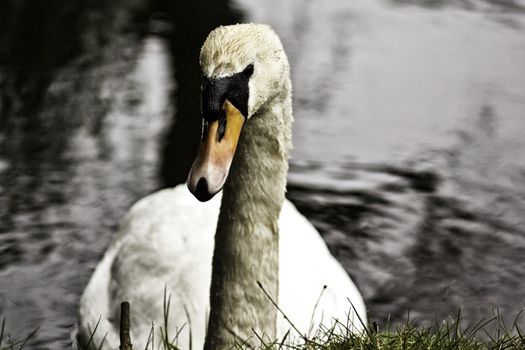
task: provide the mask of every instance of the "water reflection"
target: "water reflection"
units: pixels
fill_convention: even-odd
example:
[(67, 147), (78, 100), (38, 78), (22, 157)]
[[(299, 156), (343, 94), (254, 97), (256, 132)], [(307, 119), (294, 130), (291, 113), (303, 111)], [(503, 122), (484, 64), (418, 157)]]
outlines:
[(388, 318), (401, 323), (408, 313), (420, 324), (431, 324), (434, 318), (444, 319), (453, 315), (461, 309), (461, 316), (471, 323), (492, 317), (496, 308), (511, 325), (520, 310), (524, 291), (523, 280), (524, 275), (525, 233), (523, 215), (525, 211), (525, 172), (522, 165), (512, 165), (504, 155), (509, 154), (516, 145), (506, 143), (497, 137), (497, 118), (492, 108), (483, 105), (472, 129), (458, 132), (456, 142), (447, 148), (433, 150), (396, 167), (387, 165), (372, 165), (360, 163), (297, 163), (291, 169), (289, 196), (322, 233), (332, 252), (355, 279), (366, 296), (371, 318), (385, 322)]
[(447, 6), (452, 7), (456, 7), (467, 10), (482, 10), (520, 12), (525, 12), (525, 5), (518, 0), (467, 0), (424, 0), (420, 1), (416, 0), (389, 0), (393, 3), (398, 4), (407, 4), (432, 8), (439, 8)]
[[(155, 188), (160, 131), (165, 128), (169, 85), (163, 75), (170, 70), (165, 43), (154, 38), (141, 39), (138, 30), (128, 31), (136, 16), (137, 7), (127, 8), (108, 3), (55, 1), (51, 2), (3, 2), (1, 14), (9, 18), (2, 48), (9, 48), (2, 52), (1, 87), (0, 162), (0, 314), (5, 315), (9, 332), (15, 336), (22, 336), (38, 326), (39, 331), (28, 346), (32, 348), (64, 349), (70, 347), (70, 334), (76, 321), (76, 313), (79, 296), (89, 276), (115, 229), (119, 219), (133, 201)], [(163, 87), (145, 86), (152, 75)]]
[(171, 53), (175, 64), (174, 79), (178, 85), (177, 93), (174, 95), (176, 116), (165, 142), (161, 172), (164, 184), (170, 186), (185, 182), (192, 163), (195, 157), (201, 130), (200, 105), (200, 74), (199, 58), (200, 48), (208, 33), (217, 26), (241, 22), (241, 14), (233, 9), (227, 0), (210, 1), (204, 0), (188, 1), (165, 1), (160, 8), (168, 13), (174, 26), (170, 42)]

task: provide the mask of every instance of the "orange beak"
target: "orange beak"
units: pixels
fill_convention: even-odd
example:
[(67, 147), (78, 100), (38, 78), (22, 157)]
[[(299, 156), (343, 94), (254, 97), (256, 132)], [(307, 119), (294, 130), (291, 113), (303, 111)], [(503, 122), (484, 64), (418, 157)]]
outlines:
[(226, 99), (222, 107), (225, 117), (209, 123), (209, 125), (205, 122), (201, 141), (196, 158), (193, 164), (188, 177), (187, 184), (189, 189), (196, 197), (199, 201), (206, 201), (210, 199), (223, 188), (225, 182), (236, 150), (241, 132), (246, 118), (242, 114), (236, 107)]

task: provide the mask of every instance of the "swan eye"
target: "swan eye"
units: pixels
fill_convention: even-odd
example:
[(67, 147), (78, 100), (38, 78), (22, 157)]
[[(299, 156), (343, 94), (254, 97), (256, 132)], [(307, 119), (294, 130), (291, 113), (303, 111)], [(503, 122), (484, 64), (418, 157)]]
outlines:
[(221, 115), (218, 122), (219, 122), (217, 133), (218, 137), (218, 142), (220, 142), (223, 138), (225, 133), (226, 125), (227, 119), (226, 121), (226, 116), (224, 112), (225, 111), (221, 111)]

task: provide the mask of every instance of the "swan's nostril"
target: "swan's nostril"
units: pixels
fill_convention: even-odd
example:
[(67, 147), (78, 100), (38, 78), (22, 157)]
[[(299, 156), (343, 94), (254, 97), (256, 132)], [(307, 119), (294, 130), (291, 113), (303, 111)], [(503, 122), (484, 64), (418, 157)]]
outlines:
[(208, 184), (207, 180), (203, 177), (201, 177), (198, 182), (195, 191), (195, 195), (198, 200), (203, 202), (208, 200), (212, 198), (212, 195), (209, 193)]

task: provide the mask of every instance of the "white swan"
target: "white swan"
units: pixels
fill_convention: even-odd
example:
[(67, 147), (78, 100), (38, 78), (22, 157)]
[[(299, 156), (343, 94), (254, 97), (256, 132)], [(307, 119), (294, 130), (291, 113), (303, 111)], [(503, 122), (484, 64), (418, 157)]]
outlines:
[[(199, 200), (208, 200), (224, 187), (222, 202), (220, 193), (206, 203), (199, 203), (183, 185), (157, 192), (142, 199), (130, 209), (118, 233), (96, 269), (82, 296), (80, 304), (80, 336), (85, 339), (100, 319), (94, 340), (98, 345), (107, 334), (103, 349), (117, 349), (120, 301), (130, 300), (132, 310), (131, 337), (136, 349), (144, 349), (153, 321), (156, 329), (155, 339), (160, 339), (159, 327), (163, 325), (163, 296), (165, 285), (171, 297), (169, 320), (171, 337), (183, 326), (178, 336), (178, 347), (188, 348), (191, 340), (193, 349), (218, 349), (227, 348), (242, 339), (253, 345), (258, 343), (256, 333), (269, 339), (283, 336), (292, 327), (280, 315), (259, 286), (259, 281), (303, 335), (308, 333), (312, 324), (330, 324), (334, 319), (354, 321), (354, 330), (361, 331), (362, 325), (351, 308), (350, 301), (362, 320), (366, 323), (365, 305), (358, 290), (341, 266), (331, 255), (317, 231), (284, 197), (291, 135), (291, 87), (288, 62), (277, 35), (266, 25), (242, 24), (217, 28), (210, 33), (201, 50), (200, 62), (203, 75), (203, 136), (198, 155), (188, 178), (188, 187)], [(326, 287), (312, 321), (312, 312), (324, 285)]]

